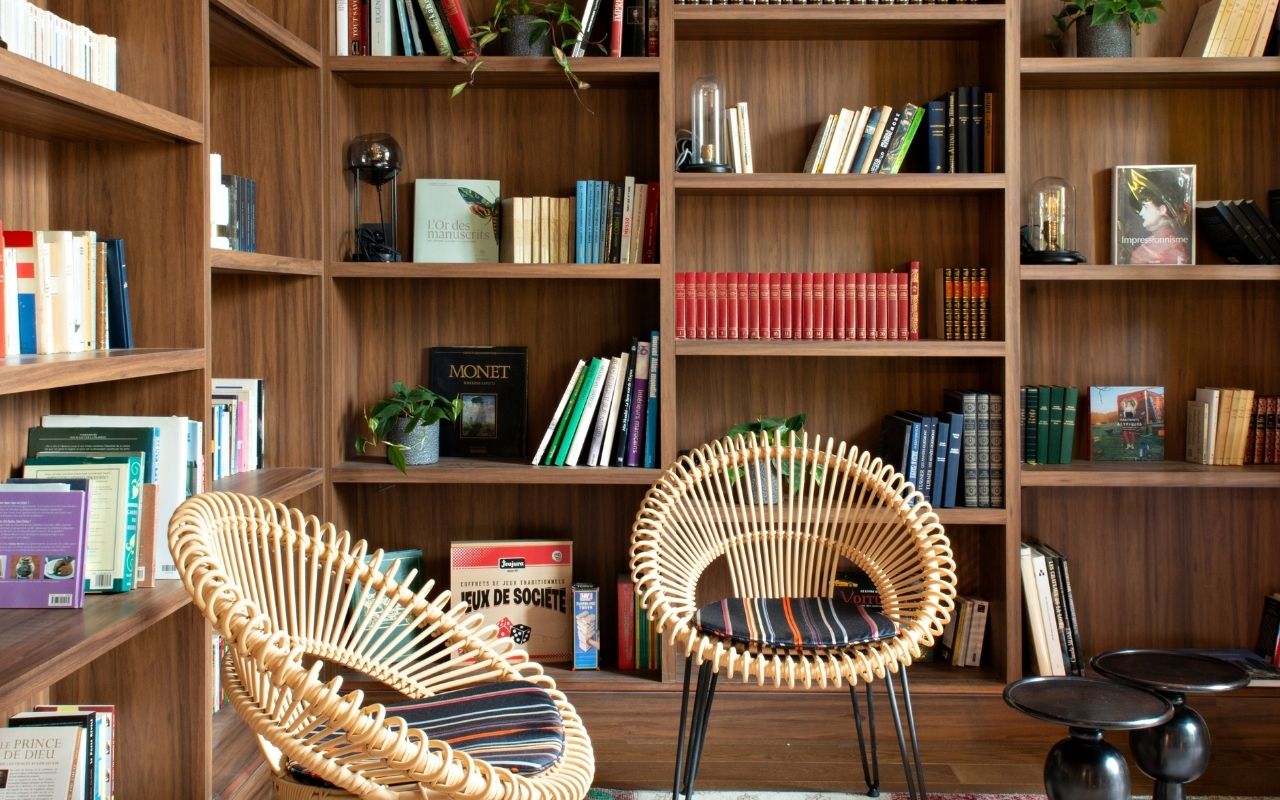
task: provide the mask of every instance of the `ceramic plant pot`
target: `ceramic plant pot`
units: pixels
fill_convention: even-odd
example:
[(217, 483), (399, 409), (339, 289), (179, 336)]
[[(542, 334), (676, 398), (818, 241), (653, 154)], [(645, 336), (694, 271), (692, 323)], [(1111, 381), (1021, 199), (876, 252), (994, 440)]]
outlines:
[(426, 465), (438, 462), (439, 452), (440, 422), (429, 425), (418, 425), (413, 430), (405, 432), (410, 420), (401, 417), (394, 419), (386, 437), (388, 442), (405, 446), (404, 454), (406, 465)]
[(1077, 56), (1082, 57), (1132, 57), (1132, 31), (1126, 19), (1122, 18), (1095, 27), (1089, 24), (1088, 19), (1081, 19), (1075, 24), (1077, 35)]
[[(501, 37), (501, 50), (504, 55), (517, 56), (551, 56), (551, 36), (547, 25), (536, 24), (540, 18), (533, 15), (515, 15), (507, 18), (506, 23), (509, 31)], [(530, 37), (536, 34), (540, 34), (534, 42), (530, 44)]]

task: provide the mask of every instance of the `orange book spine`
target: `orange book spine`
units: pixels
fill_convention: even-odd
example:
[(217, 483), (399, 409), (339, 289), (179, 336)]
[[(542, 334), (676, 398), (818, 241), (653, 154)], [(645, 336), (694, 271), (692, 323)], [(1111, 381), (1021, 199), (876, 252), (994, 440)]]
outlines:
[(908, 292), (909, 296), (908, 319), (908, 340), (920, 340), (920, 294), (921, 286), (920, 261), (911, 261), (908, 268)]

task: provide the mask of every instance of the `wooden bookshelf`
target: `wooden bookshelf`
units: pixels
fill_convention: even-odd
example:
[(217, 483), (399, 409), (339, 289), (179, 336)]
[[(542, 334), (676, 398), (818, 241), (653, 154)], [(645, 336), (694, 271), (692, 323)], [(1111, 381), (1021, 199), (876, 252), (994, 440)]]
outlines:
[[(470, 66), (437, 56), (417, 57), (396, 56), (375, 58), (361, 57), (334, 58), (329, 71), (355, 87), (374, 88), (452, 86), (467, 79)], [(562, 87), (569, 90), (569, 84), (561, 68), (548, 59), (535, 57), (484, 56), (484, 64), (476, 74), (476, 89), (501, 89)], [(655, 58), (578, 58), (570, 61), (574, 73), (594, 87), (654, 86), (659, 72), (659, 60)]]
[(1280, 278), (1280, 265), (1239, 265), (1205, 264), (1181, 266), (1081, 264), (1067, 267), (1044, 265), (1022, 265), (1020, 269), (1022, 281), (1267, 281), (1272, 281)]
[[(1214, 466), (1175, 461), (1137, 463), (1131, 462), (1086, 462), (1066, 465), (1023, 467), (1022, 485), (1027, 487), (1162, 488), (1280, 488), (1280, 466)], [(1175, 459), (1177, 454), (1166, 454)]]
[(840, 341), (814, 340), (676, 340), (675, 345), (677, 355), (692, 356), (750, 357), (798, 357), (805, 356), (828, 357), (910, 357), (968, 358), (1002, 356), (1006, 354), (1006, 343), (998, 341), (946, 341), (930, 340), (908, 341)]
[(1006, 176), (999, 174), (977, 174), (955, 175), (946, 174), (848, 175), (813, 175), (800, 173), (744, 174), (679, 174), (673, 179), (677, 195), (783, 196), (792, 195), (814, 196), (831, 195), (920, 195), (937, 196), (1001, 191), (1007, 186)]
[(407, 263), (387, 264), (364, 262), (337, 262), (328, 266), (328, 276), (336, 278), (462, 278), (506, 280), (517, 279), (657, 280), (661, 277), (662, 267), (658, 264), (547, 264)]
[(1075, 90), (1080, 89), (1195, 89), (1261, 87), (1273, 87), (1280, 78), (1280, 61), (1270, 58), (1185, 58), (1178, 56), (1131, 58), (1022, 58), (1020, 66), (1023, 89)]
[(268, 67), (307, 66), (318, 68), (322, 61), (318, 50), (255, 6), (248, 0), (209, 0), (209, 31), (210, 65), (221, 65)]
[(660, 474), (660, 470), (629, 467), (558, 467), (534, 466), (526, 462), (472, 458), (442, 457), (438, 464), (420, 467), (410, 467), (405, 475), (381, 460), (347, 461), (330, 469), (330, 479), (336, 484), (452, 484), (485, 485), (651, 485)]
[(258, 746), (257, 739), (237, 714), (232, 706), (228, 705), (213, 715), (213, 734), (214, 750), (218, 755), (219, 769), (215, 772), (211, 797), (215, 800), (249, 800), (259, 798), (267, 800), (275, 795), (270, 787), (270, 770)]
[(275, 255), (264, 253), (211, 249), (210, 267), (214, 272), (231, 273), (267, 273), (296, 276), (307, 275), (317, 276), (323, 274), (323, 263), (317, 259), (307, 259)]
[(260, 469), (237, 474), (211, 483), (211, 490), (233, 492), (267, 498), (275, 502), (288, 503), (309, 491), (323, 486), (325, 478), (324, 470), (319, 468), (287, 468), (280, 467)]
[(877, 8), (854, 6), (819, 6), (785, 7), (753, 5), (732, 5), (722, 9), (696, 5), (677, 5), (672, 9), (676, 35), (681, 40), (768, 39), (772, 40), (855, 39), (961, 39), (996, 32), (1007, 15), (1006, 7), (998, 3), (976, 7), (954, 8), (923, 7)]
[(137, 348), (60, 354), (8, 356), (0, 360), (0, 394), (20, 393), (134, 379), (178, 372), (203, 370), (205, 363), (205, 352), (199, 349), (174, 349)]

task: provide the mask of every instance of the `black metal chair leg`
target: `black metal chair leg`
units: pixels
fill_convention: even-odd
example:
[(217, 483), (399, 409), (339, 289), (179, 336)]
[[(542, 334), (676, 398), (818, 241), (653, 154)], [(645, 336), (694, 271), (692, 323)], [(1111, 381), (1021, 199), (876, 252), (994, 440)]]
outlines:
[(686, 659), (678, 730), (677, 735), (677, 751), (673, 781), (672, 800), (677, 800), (680, 793), (680, 784), (683, 767), (685, 743), (685, 730), (688, 711), (688, 700), (693, 657), (691, 653)]
[[(693, 785), (699, 769), (703, 746), (706, 736), (712, 706), (718, 681), (719, 672), (710, 672), (710, 678), (706, 685), (706, 697), (700, 722), (699, 734), (693, 754), (692, 769), (689, 784), (689, 789), (686, 800), (691, 797)], [(709, 663), (707, 667), (709, 672), (711, 667)]]
[(704, 662), (700, 667), (692, 717), (690, 725), (687, 757), (684, 764), (684, 772), (682, 789), (685, 800), (692, 798), (693, 790), (710, 712), (710, 704), (714, 690), (715, 678), (717, 674), (712, 672), (712, 663)]
[(928, 796), (925, 787), (923, 768), (914, 716), (906, 667), (904, 666), (900, 672), (905, 714), (910, 738), (910, 742), (915, 764), (916, 782), (921, 800), (925, 800)]
[[(853, 712), (853, 717), (857, 736), (859, 753), (865, 782), (867, 786), (867, 796), (874, 798), (879, 796), (878, 786), (879, 784), (878, 763), (874, 780), (871, 771), (868, 760), (863, 728), (863, 724), (855, 685), (850, 685), (849, 689)], [(868, 711), (870, 718), (875, 718), (870, 696), (870, 685), (868, 683)], [(872, 743), (873, 762), (875, 759), (874, 722), (872, 722)]]
[[(892, 673), (886, 671), (885, 680), (886, 687), (890, 702), (890, 709), (894, 722), (898, 745), (900, 752), (907, 784), (908, 797), (912, 800), (917, 800), (916, 786), (907, 749), (901, 718), (898, 707), (896, 695), (894, 688)], [(921, 796), (920, 800), (925, 800)]]

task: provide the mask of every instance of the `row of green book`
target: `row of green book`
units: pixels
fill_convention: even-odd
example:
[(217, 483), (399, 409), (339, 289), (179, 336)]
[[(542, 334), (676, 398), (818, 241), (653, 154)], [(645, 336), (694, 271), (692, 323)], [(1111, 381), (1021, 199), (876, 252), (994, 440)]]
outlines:
[(1072, 460), (1079, 390), (1076, 386), (1028, 386), (1021, 387), (1020, 419), (1022, 434), (1022, 462), (1028, 464), (1070, 464)]

